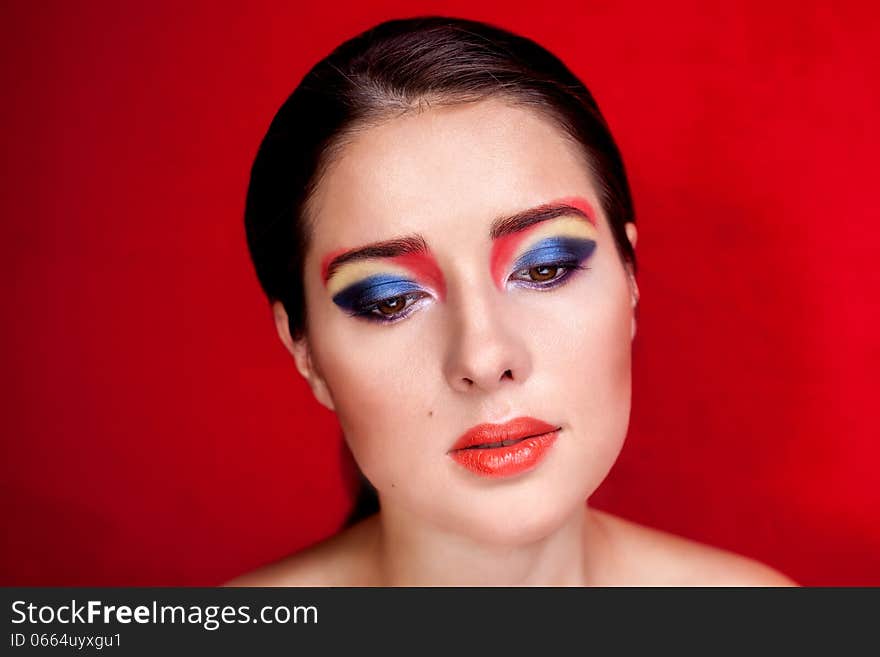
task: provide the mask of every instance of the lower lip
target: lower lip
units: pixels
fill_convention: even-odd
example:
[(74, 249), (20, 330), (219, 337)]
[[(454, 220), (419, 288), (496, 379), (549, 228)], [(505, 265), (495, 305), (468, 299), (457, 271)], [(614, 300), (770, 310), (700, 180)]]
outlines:
[(472, 472), (483, 477), (494, 478), (511, 477), (531, 470), (542, 460), (558, 436), (558, 430), (536, 436), (530, 437), (508, 446), (484, 449), (462, 449), (451, 452), (450, 456), (460, 464)]

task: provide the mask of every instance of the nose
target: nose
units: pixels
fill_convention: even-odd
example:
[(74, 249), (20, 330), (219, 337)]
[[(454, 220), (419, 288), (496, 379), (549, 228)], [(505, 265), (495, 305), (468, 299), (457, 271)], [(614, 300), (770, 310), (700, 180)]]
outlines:
[(531, 361), (525, 336), (518, 332), (515, 318), (506, 316), (503, 301), (497, 299), (490, 291), (479, 297), (471, 291), (466, 300), (456, 304), (450, 303), (452, 316), (448, 351), (445, 366), (445, 375), (451, 388), (462, 393), (475, 391), (492, 392), (505, 385), (524, 382), (531, 372)]

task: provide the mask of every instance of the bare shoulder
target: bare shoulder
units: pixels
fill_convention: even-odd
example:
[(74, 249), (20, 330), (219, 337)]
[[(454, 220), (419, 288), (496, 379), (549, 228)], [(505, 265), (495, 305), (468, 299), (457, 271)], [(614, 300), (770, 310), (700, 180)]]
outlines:
[(374, 573), (370, 565), (371, 546), (375, 536), (374, 518), (368, 518), (360, 523), (306, 549), (238, 577), (223, 585), (231, 587), (289, 587), (304, 586), (325, 587), (348, 586), (373, 586)]
[(624, 585), (673, 586), (713, 586), (728, 587), (741, 586), (774, 587), (798, 586), (793, 580), (776, 570), (758, 561), (728, 551), (643, 525), (602, 511), (591, 509), (595, 523), (599, 527), (608, 547), (610, 568), (609, 578)]

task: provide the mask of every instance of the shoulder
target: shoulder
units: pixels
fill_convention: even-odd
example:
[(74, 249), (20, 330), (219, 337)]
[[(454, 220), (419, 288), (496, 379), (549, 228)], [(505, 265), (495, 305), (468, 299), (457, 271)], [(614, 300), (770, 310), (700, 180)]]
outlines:
[(349, 586), (371, 586), (374, 569), (370, 567), (370, 556), (374, 535), (374, 518), (368, 518), (360, 523), (321, 542), (280, 560), (239, 576), (225, 583), (229, 587), (290, 587), (303, 586), (326, 587)]
[(594, 521), (607, 545), (609, 554), (613, 555), (609, 571), (613, 580), (624, 585), (735, 587), (739, 586), (770, 587), (798, 586), (793, 580), (776, 570), (756, 560), (663, 531), (645, 526), (602, 511), (592, 510)]

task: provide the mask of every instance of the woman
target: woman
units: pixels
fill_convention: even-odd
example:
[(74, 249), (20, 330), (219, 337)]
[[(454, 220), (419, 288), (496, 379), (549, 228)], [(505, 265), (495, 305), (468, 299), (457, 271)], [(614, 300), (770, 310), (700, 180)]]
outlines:
[(257, 274), (273, 308), (278, 334), (319, 402), (336, 413), (355, 461), (378, 494), (379, 510), (323, 543), (231, 582), (237, 585), (786, 585), (790, 579), (754, 561), (629, 522), (586, 505), (618, 456), (630, 421), (631, 344), (636, 332), (636, 229), (628, 184), (620, 154), (589, 91), (558, 59), (533, 42), (484, 24), (455, 19), (427, 18), (386, 22), (342, 45), (310, 71), (273, 120), (254, 163), (245, 213), (248, 239)]

